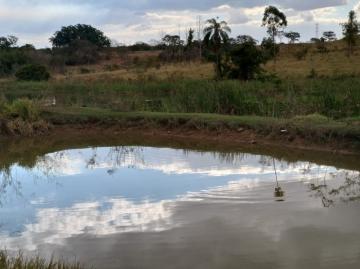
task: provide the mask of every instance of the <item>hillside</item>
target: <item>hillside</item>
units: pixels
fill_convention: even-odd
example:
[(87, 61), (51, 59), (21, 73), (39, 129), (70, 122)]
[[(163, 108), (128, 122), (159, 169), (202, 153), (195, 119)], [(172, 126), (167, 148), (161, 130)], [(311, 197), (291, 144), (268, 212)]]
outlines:
[[(72, 67), (68, 67), (64, 73), (55, 75), (55, 79), (72, 78), (90, 80), (104, 79), (117, 80), (143, 80), (166, 79), (174, 80), (179, 79), (211, 79), (215, 75), (212, 63), (195, 61), (193, 62), (169, 63), (163, 63), (159, 61), (158, 56), (162, 51), (142, 51), (125, 53), (119, 53), (114, 50), (106, 59), (94, 65), (85, 65)], [(312, 75), (323, 77), (356, 76), (360, 76), (360, 65), (356, 64), (360, 61), (360, 48), (356, 47), (353, 55), (348, 58), (346, 44), (342, 41), (331, 42), (326, 44), (327, 52), (323, 53), (319, 51), (316, 44), (305, 43), (299, 44), (285, 44), (281, 45), (279, 54), (276, 63), (269, 61), (264, 68), (267, 72), (274, 73), (279, 77), (283, 79), (289, 79), (306, 78)]]

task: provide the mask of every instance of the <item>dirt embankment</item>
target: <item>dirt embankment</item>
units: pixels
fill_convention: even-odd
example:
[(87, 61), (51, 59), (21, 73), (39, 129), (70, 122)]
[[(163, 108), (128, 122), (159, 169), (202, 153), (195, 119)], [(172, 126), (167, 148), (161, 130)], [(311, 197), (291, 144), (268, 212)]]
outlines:
[(162, 127), (140, 126), (125, 127), (120, 125), (88, 124), (74, 124), (70, 125), (62, 125), (54, 126), (50, 135), (63, 136), (75, 136), (86, 135), (93, 136), (97, 135), (102, 136), (140, 136), (144, 139), (171, 140), (190, 140), (193, 142), (213, 144), (221, 145), (225, 147), (238, 146), (272, 146), (291, 149), (313, 150), (336, 154), (360, 154), (360, 149), (351, 142), (353, 141), (334, 139), (323, 142), (317, 141), (311, 141), (307, 138), (302, 137), (286, 133), (275, 133), (263, 134), (257, 131), (250, 129), (240, 128), (236, 130), (225, 129), (221, 130), (195, 129), (180, 127)]

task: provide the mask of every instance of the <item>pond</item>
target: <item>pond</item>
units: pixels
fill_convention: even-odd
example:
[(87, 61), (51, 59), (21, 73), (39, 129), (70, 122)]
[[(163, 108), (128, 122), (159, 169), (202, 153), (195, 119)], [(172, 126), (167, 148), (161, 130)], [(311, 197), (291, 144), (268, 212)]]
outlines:
[(53, 256), (78, 261), (95, 268), (360, 268), (360, 168), (357, 157), (332, 156), (330, 160), (328, 154), (318, 154), (316, 159), (312, 153), (301, 154), (294, 157), (287, 151), (287, 157), (277, 153), (235, 149), (225, 151), (189, 149), (169, 146), (130, 145), (117, 142), (113, 145), (87, 146), (63, 145), (55, 151), (50, 149), (34, 153), (27, 149), (22, 150), (16, 145), (1, 152), (0, 193), (0, 248), (16, 252), (20, 250), (29, 255)]

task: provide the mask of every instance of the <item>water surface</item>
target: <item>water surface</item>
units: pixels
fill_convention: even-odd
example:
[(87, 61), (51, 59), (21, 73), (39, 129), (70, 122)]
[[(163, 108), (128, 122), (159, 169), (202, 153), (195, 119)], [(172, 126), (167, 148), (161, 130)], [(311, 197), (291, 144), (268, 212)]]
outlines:
[(76, 148), (38, 155), (28, 160), (21, 154), (3, 154), (0, 174), (0, 247), (12, 251), (22, 250), (28, 254), (39, 254), (46, 257), (57, 256), (71, 260), (75, 258), (88, 265), (97, 268), (360, 268), (360, 175), (356, 168), (356, 158), (350, 167), (333, 161), (332, 165), (314, 161), (291, 161), (256, 153), (203, 151), (175, 149), (169, 147), (123, 146)]

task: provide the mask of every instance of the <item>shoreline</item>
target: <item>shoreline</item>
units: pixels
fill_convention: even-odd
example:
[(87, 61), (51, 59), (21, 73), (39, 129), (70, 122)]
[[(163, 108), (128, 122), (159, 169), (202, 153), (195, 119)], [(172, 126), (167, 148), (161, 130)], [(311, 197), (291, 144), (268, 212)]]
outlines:
[[(212, 114), (177, 113), (145, 112), (118, 112), (104, 109), (92, 108), (57, 107), (44, 109), (41, 113), (41, 121), (47, 122), (50, 128), (45, 127), (41, 129), (37, 123), (33, 123), (35, 132), (30, 137), (62, 136), (75, 137), (81, 135), (108, 135), (112, 136), (129, 134), (140, 135), (151, 138), (186, 140), (190, 139), (196, 141), (221, 144), (229, 147), (239, 145), (279, 147), (286, 149), (295, 149), (316, 151), (334, 154), (360, 155), (360, 125), (358, 121), (351, 122), (341, 121), (335, 121), (319, 115), (304, 116), (291, 119), (283, 119), (252, 116), (236, 116)], [(3, 135), (2, 137), (12, 139), (16, 137), (20, 138), (28, 136), (19, 132), (15, 132), (15, 136)]]
[(360, 155), (360, 151), (355, 149), (349, 143), (331, 141), (321, 144), (315, 143), (299, 137), (292, 137), (289, 141), (289, 136), (284, 135), (276, 137), (272, 134), (266, 135), (260, 134), (255, 131), (250, 129), (240, 131), (232, 130), (213, 131), (205, 129), (196, 130), (179, 127), (175, 128), (163, 127), (134, 126), (130, 127), (125, 127), (121, 125), (108, 125), (103, 123), (99, 124), (91, 124), (79, 124), (59, 125), (55, 126), (51, 132), (51, 136), (56, 135), (64, 136), (79, 135), (127, 136), (137, 135), (149, 139), (177, 140), (190, 140), (196, 143), (196, 141), (206, 144), (221, 144), (224, 148), (228, 148), (232, 146), (237, 147), (273, 147), (291, 150), (295, 150), (314, 151), (333, 154), (352, 155)]

